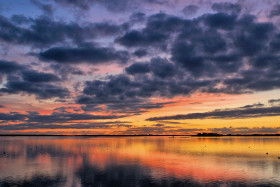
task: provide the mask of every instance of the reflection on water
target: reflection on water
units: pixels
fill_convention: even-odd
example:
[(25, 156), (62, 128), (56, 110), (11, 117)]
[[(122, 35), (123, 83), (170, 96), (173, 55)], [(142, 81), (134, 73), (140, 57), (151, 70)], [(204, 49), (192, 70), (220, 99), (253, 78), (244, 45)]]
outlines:
[(280, 186), (280, 144), (280, 137), (174, 137), (58, 137), (41, 137), (0, 137), (0, 187), (9, 186), (111, 186)]

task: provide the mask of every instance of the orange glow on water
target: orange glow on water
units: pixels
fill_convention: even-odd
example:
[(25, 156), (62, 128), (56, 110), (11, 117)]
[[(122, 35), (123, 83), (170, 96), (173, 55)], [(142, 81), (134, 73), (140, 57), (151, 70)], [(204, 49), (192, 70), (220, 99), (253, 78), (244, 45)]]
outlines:
[[(121, 137), (117, 138), (111, 137), (106, 138), (60, 137), (1, 137), (0, 143), (8, 142), (1, 147), (1, 153), (5, 152), (5, 156), (0, 157), (0, 167), (7, 172), (1, 174), (0, 177), (9, 176), (16, 172), (26, 173), (30, 175), (35, 172), (38, 167), (42, 168), (40, 172), (55, 173), (61, 170), (60, 167), (69, 172), (73, 170), (81, 168), (85, 163), (90, 167), (96, 167), (105, 173), (110, 166), (137, 165), (149, 169), (153, 178), (160, 179), (163, 177), (174, 177), (180, 179), (190, 179), (205, 183), (219, 180), (226, 181), (239, 181), (268, 178), (280, 179), (278, 174), (271, 172), (271, 168), (276, 161), (279, 154), (279, 143), (280, 141), (278, 137), (232, 137), (214, 138), (178, 137), (174, 138), (168, 137)], [(263, 168), (259, 167), (258, 163), (265, 163), (267, 167)], [(25, 162), (29, 162), (31, 164), (26, 166)], [(10, 160), (15, 157), (16, 161)]]

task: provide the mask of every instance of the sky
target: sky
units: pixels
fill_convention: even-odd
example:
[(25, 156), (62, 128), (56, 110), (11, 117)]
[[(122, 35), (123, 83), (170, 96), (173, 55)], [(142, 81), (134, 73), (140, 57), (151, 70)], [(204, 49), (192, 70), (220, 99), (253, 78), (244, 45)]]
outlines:
[(53, 134), (98, 135), (102, 134), (119, 135), (150, 134), (186, 135), (207, 132), (231, 134), (279, 133), (280, 128), (280, 3), (276, 0), (131, 0), (10, 0), (0, 0), (0, 134)]

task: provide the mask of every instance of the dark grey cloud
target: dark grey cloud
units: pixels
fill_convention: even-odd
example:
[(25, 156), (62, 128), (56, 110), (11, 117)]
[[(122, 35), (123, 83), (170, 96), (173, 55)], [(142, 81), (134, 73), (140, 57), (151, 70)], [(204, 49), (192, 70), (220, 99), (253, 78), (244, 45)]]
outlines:
[(152, 126), (161, 127), (165, 125), (163, 124), (161, 124), (159, 123)]
[(204, 57), (202, 56), (195, 55), (194, 47), (185, 43), (179, 42), (174, 44), (171, 50), (172, 56), (171, 60), (179, 64), (180, 64), (190, 72), (194, 74), (200, 73), (206, 68), (206, 64), (204, 62)]
[(54, 74), (50, 73), (39, 72), (31, 69), (29, 65), (20, 65), (19, 63), (10, 61), (0, 60), (0, 76), (6, 75), (5, 82), (0, 90), (0, 94), (19, 94), (23, 93), (28, 94), (34, 94), (39, 99), (47, 99), (55, 97), (64, 98), (68, 97), (70, 93), (67, 89), (63, 87), (59, 84), (60, 78)]
[(130, 30), (116, 39), (115, 42), (127, 47), (151, 47), (160, 49), (165, 50), (172, 33), (181, 28), (184, 23), (185, 20), (182, 20), (181, 18), (163, 13), (160, 13), (149, 16), (147, 19), (145, 28), (140, 30)]
[(55, 21), (50, 18), (51, 17), (42, 16), (35, 19), (29, 18), (22, 15), (14, 15), (10, 19), (0, 15), (0, 40), (8, 43), (28, 45), (37, 48), (45, 48), (56, 44), (67, 43), (71, 41), (78, 44), (82, 43), (86, 40), (91, 40), (97, 37), (113, 36), (120, 33), (123, 30), (122, 25), (117, 25), (109, 22), (89, 23), (85, 23), (80, 25), (77, 23), (70, 23)]
[[(56, 110), (52, 114), (44, 115), (37, 112), (29, 112), (25, 114), (15, 113), (0, 113), (0, 120), (2, 125), (0, 127), (0, 131), (11, 131), (41, 129), (106, 129), (111, 128), (122, 127), (131, 128), (132, 126), (129, 121), (113, 121), (116, 119), (122, 118), (128, 115), (95, 115), (84, 113), (72, 113), (64, 110), (59, 112), (56, 112), (60, 110)], [(99, 120), (110, 120), (108, 121), (97, 121)], [(11, 122), (17, 122), (16, 124), (12, 124)]]
[[(22, 25), (22, 24), (26, 24), (30, 23), (32, 19), (27, 17), (23, 15), (17, 14), (15, 14), (11, 16), (10, 21), (15, 24)], [(3, 16), (2, 19), (4, 18)], [(7, 21), (8, 23), (8, 20)]]
[(245, 23), (243, 33), (242, 31), (238, 34), (237, 35), (234, 42), (237, 48), (240, 52), (241, 53), (246, 56), (252, 56), (258, 54), (260, 51), (265, 50), (267, 44), (268, 44), (271, 34), (274, 29), (274, 25), (271, 23), (252, 23), (250, 20), (249, 22)]
[[(218, 13), (208, 13), (192, 19), (166, 14), (161, 12), (153, 15), (147, 15), (138, 12), (130, 16), (127, 22), (118, 24), (109, 22), (79, 24), (54, 21), (48, 17), (29, 18), (19, 15), (8, 18), (0, 16), (0, 39), (8, 43), (28, 45), (42, 49), (37, 55), (40, 61), (55, 62), (49, 64), (55, 73), (36, 72), (28, 67), (25, 71), (19, 70), (23, 66), (13, 62), (0, 61), (0, 72), (10, 72), (6, 82), (0, 93), (21, 93), (34, 94), (39, 98), (50, 98), (54, 97), (65, 98), (69, 95), (69, 90), (60, 86), (61, 81), (66, 80), (67, 76), (64, 72), (68, 72), (85, 75), (80, 69), (74, 70), (74, 64), (86, 63), (95, 64), (112, 63), (110, 62), (124, 63), (135, 57), (136, 61), (125, 68), (122, 74), (105, 77), (101, 80), (93, 80), (85, 82), (81, 95), (75, 101), (82, 105), (84, 111), (102, 111), (102, 103), (107, 110), (136, 113), (148, 110), (149, 105), (155, 104), (150, 102), (150, 97), (162, 97), (187, 96), (196, 92), (239, 94), (270, 90), (280, 88), (280, 66), (278, 53), (280, 44), (278, 25), (272, 22), (259, 22), (256, 15), (241, 14), (242, 5), (229, 3), (216, 3), (211, 7)], [(92, 46), (94, 39), (113, 35), (114, 42), (123, 46), (118, 46), (122, 51), (107, 47)], [(79, 7), (91, 5), (97, 2), (89, 1), (72, 2), (64, 0), (57, 3), (75, 5)], [(121, 102), (126, 103), (131, 109), (123, 106)], [(246, 108), (258, 108), (255, 106), (247, 106)], [(140, 58), (146, 62), (138, 62)]]
[(162, 132), (175, 133), (173, 134), (178, 133), (194, 134), (206, 132), (222, 134), (226, 135), (229, 134), (235, 135), (242, 134), (278, 134), (280, 130), (280, 127), (263, 127), (265, 126), (259, 127), (232, 127), (212, 128), (208, 128), (204, 129), (200, 128), (184, 128), (172, 129), (164, 128), (164, 126), (160, 126), (156, 128), (153, 128), (141, 127), (135, 128), (135, 127), (130, 129), (135, 129), (135, 131), (128, 129), (127, 132), (131, 134), (139, 132), (139, 133), (143, 134), (156, 133), (157, 131)]
[(112, 111), (118, 113), (130, 114), (137, 115), (147, 112), (152, 109), (159, 109), (165, 107), (166, 105), (174, 103), (175, 102), (161, 102), (157, 103), (147, 102), (125, 102), (127, 103), (112, 104), (108, 104), (107, 107), (108, 111)]
[(140, 58), (145, 56), (149, 53), (144, 49), (139, 49), (135, 51), (134, 52), (133, 54), (138, 57)]
[(124, 123), (123, 125), (121, 122), (97, 122), (95, 123), (77, 123), (64, 125), (54, 124), (47, 124), (35, 123), (31, 125), (28, 123), (24, 123), (12, 125), (2, 125), (0, 126), (0, 130), (5, 131), (11, 131), (28, 130), (47, 129), (110, 129), (116, 127), (125, 127), (129, 128), (133, 126)]
[(205, 16), (204, 20), (205, 24), (213, 28), (220, 29), (229, 30), (234, 28), (237, 18), (237, 16), (235, 15), (231, 15), (224, 13), (218, 13), (214, 14), (209, 14)]
[(38, 82), (36, 83), (43, 82), (55, 82), (61, 80), (55, 75), (50, 73), (46, 73), (33, 71), (25, 71), (21, 74), (23, 74), (23, 80), (30, 82)]
[(31, 175), (31, 177), (27, 178), (5, 178), (1, 180), (1, 185), (4, 186), (44, 186), (48, 185), (53, 186), (58, 186), (65, 185), (66, 183), (66, 177), (63, 176), (58, 174), (52, 175), (34, 174), (35, 175)]
[[(176, 95), (188, 95), (204, 86), (211, 84), (211, 81), (203, 81), (191, 79), (190, 77), (180, 80), (172, 79), (173, 73), (171, 63), (164, 59), (155, 59), (151, 63), (156, 63), (158, 68), (156, 69), (151, 68), (149, 75), (145, 75), (146, 69), (143, 70), (128, 68), (128, 72), (133, 73), (131, 76), (123, 75), (112, 76), (103, 81), (98, 80), (85, 82), (85, 86), (83, 91), (83, 95), (78, 96), (76, 103), (84, 105), (82, 109), (86, 111), (93, 111), (108, 110), (108, 112), (117, 112), (135, 114), (139, 114), (145, 112), (150, 109), (157, 108), (161, 108), (170, 103), (154, 103), (148, 100), (151, 97), (172, 97)], [(130, 66), (134, 68), (134, 65)]]
[(214, 128), (209, 128), (206, 130), (213, 132), (221, 134), (275, 134), (279, 133), (280, 129), (280, 127), (266, 127), (262, 126), (264, 127), (251, 127), (253, 128), (245, 127), (235, 127), (237, 128), (232, 127)]
[(166, 132), (168, 128), (154, 126), (152, 127), (136, 127), (130, 128), (125, 131), (124, 131), (121, 133), (127, 134), (131, 134), (131, 135), (135, 134), (139, 135), (140, 134), (159, 134), (166, 133)]
[(131, 65), (125, 69), (127, 74), (133, 75), (140, 74), (152, 73), (154, 76), (162, 78), (166, 78), (174, 76), (176, 73), (176, 67), (166, 59), (160, 58), (152, 58), (149, 63), (135, 63)]
[(246, 106), (244, 107), (229, 109), (216, 110), (208, 112), (200, 113), (194, 113), (178, 115), (170, 116), (166, 116), (149, 118), (147, 119), (148, 121), (169, 120), (174, 120), (195, 119), (232, 119), (249, 118), (253, 118), (269, 116), (280, 116), (280, 107), (278, 106), (264, 107), (250, 107)]
[(105, 7), (108, 11), (113, 12), (120, 12), (129, 11), (133, 10), (138, 9), (144, 5), (157, 5), (166, 4), (169, 2), (165, 0), (120, 0), (116, 1), (106, 0), (98, 1), (100, 0), (78, 0), (80, 1), (72, 0), (52, 0), (59, 4), (65, 6), (69, 6), (73, 7), (78, 8), (84, 11), (87, 10), (89, 10), (92, 6), (97, 5)]
[(192, 5), (186, 5), (188, 6), (184, 7), (182, 11), (184, 15), (189, 16), (193, 15), (198, 11), (199, 7), (196, 5), (190, 4)]
[(53, 11), (53, 6), (50, 4), (46, 4), (42, 3), (38, 0), (31, 0), (32, 3), (40, 9), (47, 15), (53, 15), (54, 9)]
[[(0, 113), (0, 120), (3, 122), (16, 121), (20, 121), (24, 122), (29, 125), (32, 126), (31, 122), (32, 123), (48, 124), (65, 123), (72, 123), (76, 121), (81, 121), (81, 120), (85, 121), (92, 120), (116, 119), (126, 117), (125, 115), (93, 115), (85, 113), (78, 113), (58, 112), (53, 112), (52, 114), (46, 115), (40, 115), (39, 113), (35, 112), (30, 112), (27, 114), (14, 113), (10, 112), (12, 113)], [(116, 122), (117, 124), (124, 123), (126, 122)], [(112, 124), (114, 123), (113, 121)]]
[(146, 134), (144, 135), (151, 134), (170, 134), (174, 133), (174, 134), (178, 133), (182, 133), (193, 134), (203, 131), (205, 129), (193, 128), (187, 128), (181, 129), (183, 128), (176, 129), (175, 127), (171, 126), (167, 126), (159, 124), (157, 124), (152, 126), (134, 127), (129, 128), (126, 130), (121, 132), (124, 134), (134, 135), (137, 134), (137, 135), (142, 134)]
[(6, 108), (2, 105), (0, 105), (0, 108)]
[(96, 98), (96, 100), (120, 100), (125, 101), (129, 99), (146, 98), (153, 96), (173, 97), (173, 96), (182, 94), (187, 95), (202, 88), (203, 87), (212, 85), (212, 81), (198, 80), (188, 77), (181, 80), (173, 79), (164, 79), (154, 76), (150, 77), (145, 75), (142, 77), (131, 77), (124, 75), (118, 75), (116, 76), (111, 76), (108, 80), (104, 81), (94, 80), (96, 81), (87, 81), (84, 88), (83, 93), (92, 97)]
[(26, 67), (15, 62), (3, 60), (0, 60), (0, 73), (11, 73), (17, 71), (26, 69)]
[(131, 13), (130, 19), (130, 23), (134, 24), (135, 23), (140, 23), (144, 22), (146, 18), (146, 14), (141, 12), (137, 12), (132, 14)]
[(240, 107), (241, 108), (247, 108), (260, 107), (264, 107), (264, 104), (260, 103), (255, 103), (257, 104), (247, 105)]
[(272, 52), (274, 52), (274, 53), (280, 50), (280, 34), (277, 34), (277, 35), (273, 37), (272, 41), (270, 42), (269, 46)]
[(94, 115), (83, 113), (54, 113), (50, 115), (42, 115), (32, 114), (28, 116), (28, 121), (26, 122), (32, 122), (51, 123), (64, 123), (72, 121), (87, 120), (109, 119), (115, 119), (125, 117), (124, 115), (120, 116), (114, 115)]
[(149, 64), (145, 63), (135, 63), (131, 65), (124, 70), (129, 74), (133, 74), (131, 75), (137, 74), (148, 73), (150, 71), (149, 66)]
[(55, 97), (64, 98), (68, 97), (69, 96), (69, 92), (67, 89), (57, 85), (40, 81), (40, 82), (33, 81), (33, 82), (17, 80), (8, 80), (8, 82), (3, 86), (5, 87), (0, 89), (0, 93), (11, 94), (21, 94), (19, 93), (34, 94), (39, 99), (47, 99)]
[(68, 113), (72, 113), (67, 110), (72, 110), (76, 112), (80, 112), (82, 110), (78, 107), (58, 107), (60, 108), (56, 108), (53, 110), (57, 112)]
[(248, 70), (240, 72), (240, 76), (241, 74), (243, 76), (239, 78), (229, 78), (224, 80), (223, 83), (224, 87), (219, 89), (215, 88), (210, 88), (205, 92), (211, 92), (215, 93), (220, 92), (232, 94), (248, 93), (252, 93), (258, 91), (263, 91), (276, 89), (280, 86), (278, 77), (277, 76), (278, 72), (273, 70), (269, 71), (263, 71), (255, 69), (256, 70)]
[(239, 14), (241, 10), (242, 9), (240, 4), (235, 4), (228, 2), (223, 2), (221, 3), (215, 3), (212, 5), (212, 9), (218, 12), (224, 13), (235, 14)]
[[(109, 96), (89, 96), (81, 95), (83, 96), (79, 96), (76, 102), (82, 105), (81, 109), (88, 112), (91, 111), (104, 111), (116, 113), (122, 113), (132, 115), (138, 115), (146, 112), (150, 110), (151, 109), (157, 109), (162, 108), (167, 105), (174, 103), (172, 102), (158, 102), (154, 103), (143, 99), (138, 99), (133, 97), (131, 98), (124, 98), (126, 97), (121, 98)], [(105, 109), (103, 105), (107, 105)]]
[[(150, 55), (153, 48), (158, 49), (159, 46), (165, 46), (165, 53), (171, 55), (169, 59), (161, 58), (157, 57), (151, 58), (145, 62), (136, 62), (127, 67), (123, 74), (108, 77), (104, 80), (89, 81), (85, 83), (83, 94), (77, 101), (81, 104), (81, 98), (86, 98), (91, 102), (85, 102), (85, 109), (97, 110), (95, 103), (103, 103), (107, 106), (112, 102), (119, 100), (134, 103), (131, 101), (141, 102), (145, 103), (151, 97), (172, 97), (180, 95), (189, 95), (195, 92), (238, 94), (276, 89), (280, 87), (280, 81), (279, 77), (280, 69), (279, 58), (276, 52), (278, 44), (278, 36), (275, 23), (269, 22), (258, 22), (256, 16), (244, 14), (240, 15), (239, 6), (235, 4), (222, 3), (213, 5), (213, 8), (219, 13), (201, 15), (198, 18), (188, 19), (160, 13), (146, 17), (146, 24), (139, 29), (131, 30), (116, 39), (116, 42), (129, 47), (136, 47), (136, 50), (141, 49), (145, 46)], [(146, 40), (145, 38), (150, 32), (163, 34), (157, 36), (166, 36), (165, 40)], [(256, 108), (256, 105), (246, 107), (250, 108)]]
[(183, 123), (176, 121), (170, 121), (166, 120), (168, 121), (160, 120), (162, 121), (157, 121), (158, 123), (163, 124), (170, 124), (177, 125), (180, 124), (178, 125), (182, 124), (184, 125), (187, 124), (189, 123)]
[(75, 48), (65, 47), (55, 47), (39, 53), (39, 58), (44, 61), (53, 61), (59, 63), (69, 64), (74, 63), (81, 63), (86, 62), (95, 64), (108, 62), (117, 61), (121, 63), (125, 63), (128, 59), (128, 53), (124, 51), (117, 51), (111, 48), (99, 47), (87, 46), (89, 47), (79, 47)]
[(0, 113), (0, 120), (5, 121), (13, 121), (24, 120), (26, 116), (22, 114), (16, 113)]
[(156, 32), (152, 30), (146, 30), (140, 31), (132, 30), (126, 33), (122, 36), (116, 39), (116, 42), (127, 47), (143, 46), (147, 46), (159, 44), (164, 41), (167, 40), (168, 37), (165, 35), (159, 32)]
[(170, 63), (167, 59), (159, 58), (153, 58), (152, 60), (151, 58), (150, 66), (151, 72), (156, 76), (162, 78), (169, 78), (174, 76), (174, 75), (179, 73), (174, 65), (175, 64)]
[(163, 13), (159, 13), (149, 16), (147, 19), (146, 28), (142, 31), (156, 31), (160, 33), (170, 34), (176, 32), (176, 29), (179, 29), (187, 23), (188, 21), (176, 16), (170, 15)]
[(268, 102), (272, 104), (280, 102), (280, 99), (272, 99), (268, 101)]
[(273, 8), (270, 13), (270, 17), (279, 16), (280, 14), (280, 4), (277, 4), (273, 6)]

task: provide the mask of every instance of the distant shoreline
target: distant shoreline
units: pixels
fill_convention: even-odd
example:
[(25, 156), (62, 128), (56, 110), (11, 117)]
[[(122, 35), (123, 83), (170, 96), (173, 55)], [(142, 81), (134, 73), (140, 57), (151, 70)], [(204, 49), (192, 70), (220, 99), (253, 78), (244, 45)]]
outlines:
[(0, 136), (66, 136), (73, 137), (78, 136), (95, 137), (132, 137), (149, 136), (163, 136), (176, 137), (180, 136), (195, 137), (222, 137), (239, 136), (280, 136), (280, 134), (251, 134), (245, 135), (237, 134), (231, 135), (233, 134), (221, 135), (223, 134), (211, 135), (149, 135), (145, 134), (135, 135), (52, 135), (40, 134), (36, 135), (30, 134), (0, 134)]

